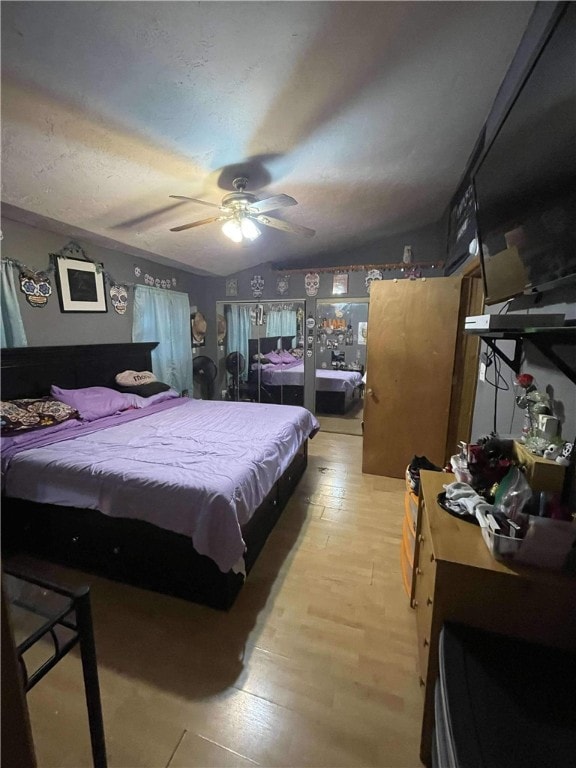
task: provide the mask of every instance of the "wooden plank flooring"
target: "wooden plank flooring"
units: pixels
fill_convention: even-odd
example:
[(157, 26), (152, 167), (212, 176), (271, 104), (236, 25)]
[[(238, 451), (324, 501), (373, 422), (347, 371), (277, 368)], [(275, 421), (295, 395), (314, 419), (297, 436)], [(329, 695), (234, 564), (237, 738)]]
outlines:
[[(347, 768), (409, 768), (420, 766), (418, 755), (422, 699), (418, 684), (415, 620), (402, 586), (399, 558), (403, 509), (403, 481), (361, 474), (362, 438), (321, 432), (310, 443), (309, 468), (270, 537), (234, 607), (225, 613), (90, 576), (104, 718), (110, 768), (197, 768), (263, 766)], [(88, 730), (79, 657), (70, 653), (27, 695), (39, 768), (78, 768), (91, 765)], [(51, 565), (49, 576), (71, 583), (84, 583), (88, 576)]]

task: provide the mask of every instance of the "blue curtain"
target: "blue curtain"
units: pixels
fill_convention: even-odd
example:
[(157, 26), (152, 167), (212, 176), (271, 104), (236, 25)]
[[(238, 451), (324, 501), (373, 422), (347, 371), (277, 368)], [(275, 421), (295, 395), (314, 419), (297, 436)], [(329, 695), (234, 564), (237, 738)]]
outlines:
[(240, 376), (241, 380), (246, 380), (251, 362), (248, 358), (249, 354), (248, 343), (251, 331), (250, 308), (248, 305), (231, 304), (227, 306), (225, 311), (227, 328), (227, 353), (238, 352), (243, 356), (245, 363), (244, 370)]
[(191, 396), (193, 391), (192, 372), (192, 349), (189, 299), (187, 294), (138, 285), (135, 287), (132, 338), (134, 342), (159, 341), (158, 345), (152, 352), (152, 364), (153, 372), (159, 380), (168, 384), (180, 392), (187, 390)]
[(27, 346), (27, 340), (18, 301), (17, 288), (15, 277), (15, 270), (10, 261), (6, 260), (1, 263), (0, 301), (1, 307), (1, 321), (0, 325), (1, 335), (1, 348)]
[[(267, 315), (266, 335), (270, 337), (279, 336), (289, 336), (296, 337), (297, 331), (297, 320), (296, 311), (292, 310), (281, 309), (279, 310), (270, 310)], [(292, 340), (292, 347), (296, 346), (294, 337)]]

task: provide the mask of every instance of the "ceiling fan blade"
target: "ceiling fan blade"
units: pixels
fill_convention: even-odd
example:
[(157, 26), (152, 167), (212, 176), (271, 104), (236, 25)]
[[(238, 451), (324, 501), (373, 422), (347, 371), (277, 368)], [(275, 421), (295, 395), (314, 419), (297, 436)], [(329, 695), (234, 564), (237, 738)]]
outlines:
[(205, 224), (217, 221), (221, 219), (220, 215), (215, 217), (212, 217), (187, 224), (178, 226), (170, 229), (170, 231), (175, 232), (181, 231), (196, 227)]
[(296, 224), (285, 221), (274, 217), (270, 217), (266, 215), (260, 215), (255, 217), (258, 222), (283, 231), (302, 235), (306, 237), (311, 237), (315, 235), (315, 230)]
[(284, 194), (281, 194), (250, 204), (249, 208), (250, 212), (262, 213), (284, 207), (292, 206), (298, 204), (294, 198)]
[(174, 199), (191, 201), (210, 207), (220, 208), (221, 206), (218, 204), (213, 203), (194, 198), (183, 196), (173, 195), (168, 196)]

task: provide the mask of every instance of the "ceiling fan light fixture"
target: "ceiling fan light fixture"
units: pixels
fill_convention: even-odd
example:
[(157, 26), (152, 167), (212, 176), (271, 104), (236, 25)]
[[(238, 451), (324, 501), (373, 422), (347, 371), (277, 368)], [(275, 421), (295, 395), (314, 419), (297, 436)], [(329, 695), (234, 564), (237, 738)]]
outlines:
[(237, 219), (230, 219), (224, 223), (222, 227), (222, 231), (228, 238), (234, 242), (238, 243), (242, 242), (243, 238), (243, 234), (242, 229), (240, 223)]
[(243, 218), (241, 222), (241, 231), (243, 236), (251, 241), (253, 241), (258, 238), (261, 234), (260, 230), (252, 220), (248, 218)]

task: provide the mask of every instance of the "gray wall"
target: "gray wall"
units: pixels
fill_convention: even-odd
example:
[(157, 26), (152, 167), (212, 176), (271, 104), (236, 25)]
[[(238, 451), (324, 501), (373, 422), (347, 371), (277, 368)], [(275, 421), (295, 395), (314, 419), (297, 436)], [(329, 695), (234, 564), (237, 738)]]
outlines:
[[(119, 315), (112, 307), (107, 284), (106, 291), (108, 311), (104, 313), (61, 313), (56, 278), (54, 272), (51, 276), (52, 293), (45, 308), (35, 308), (28, 304), (23, 293), (19, 291), (19, 303), (29, 346), (68, 345), (98, 343), (116, 343), (131, 342), (132, 336), (133, 290), (129, 290), (128, 308), (124, 315)], [(195, 276), (182, 270), (114, 251), (82, 241), (77, 241), (90, 259), (101, 263), (118, 283), (144, 284), (144, 275), (148, 273), (161, 279), (177, 279), (173, 290), (189, 293), (191, 306), (197, 303), (197, 297), (203, 294), (202, 286), (206, 278)], [(58, 252), (71, 240), (59, 234), (3, 218), (2, 223), (2, 256), (14, 259), (36, 270), (46, 269), (49, 265), (49, 254)], [(135, 266), (141, 269), (141, 277), (135, 277)]]
[[(195, 350), (195, 354), (206, 354), (217, 362), (218, 356), (216, 329), (216, 302), (236, 301), (269, 301), (283, 299), (304, 301), (305, 317), (317, 318), (317, 299), (340, 299), (344, 302), (352, 302), (356, 299), (366, 299), (369, 295), (366, 285), (366, 270), (362, 269), (362, 265), (379, 264), (399, 264), (398, 268), (384, 271), (383, 279), (407, 279), (401, 265), (404, 245), (412, 245), (414, 262), (440, 263), (445, 259), (445, 241), (442, 236), (443, 224), (439, 223), (384, 239), (358, 250), (344, 250), (329, 257), (313, 259), (312, 266), (299, 267), (297, 262), (284, 272), (271, 262), (224, 277), (206, 278), (198, 308), (207, 317), (208, 325), (205, 347)], [(336, 268), (340, 266), (353, 266), (354, 270), (348, 271), (348, 293), (340, 297), (333, 296), (333, 272), (319, 272), (320, 280), (319, 289), (316, 297), (307, 297), (305, 287), (305, 274), (319, 269)], [(305, 358), (305, 389), (306, 407), (314, 409), (315, 368), (314, 359)], [(255, 300), (250, 283), (254, 275), (260, 275), (264, 281), (263, 296)], [(277, 278), (286, 274), (290, 275), (288, 291), (282, 297), (277, 291)], [(238, 296), (226, 296), (226, 280), (232, 278), (238, 280)], [(422, 276), (431, 277), (442, 276), (442, 269), (430, 267), (421, 268)], [(225, 378), (224, 366), (220, 361), (216, 392), (221, 392)]]
[[(478, 381), (472, 432), (472, 440), (489, 434), (494, 428), (494, 414), (496, 401), (496, 429), (501, 436), (519, 436), (522, 428), (524, 412), (515, 406), (514, 373), (503, 361), (500, 370), (506, 384), (501, 382), (501, 386), (509, 386), (508, 391), (499, 390), (496, 397), (496, 389), (487, 382), (495, 380), (495, 363), (486, 370), (487, 381)], [(538, 390), (548, 391), (552, 398), (554, 415), (560, 417), (562, 437), (571, 443), (576, 436), (576, 386), (529, 342), (524, 342), (524, 358), (521, 368), (523, 372), (533, 374)], [(564, 313), (566, 318), (576, 322), (576, 304), (574, 300), (574, 289), (563, 288), (543, 295), (536, 305), (536, 297), (522, 297), (513, 301), (508, 308), (509, 313)], [(563, 357), (576, 371), (576, 347), (564, 350)], [(499, 341), (498, 345), (508, 357), (514, 357), (514, 341)], [(497, 314), (505, 308), (504, 304), (485, 307), (486, 314)], [(489, 350), (486, 344), (481, 343), (481, 355)]]

